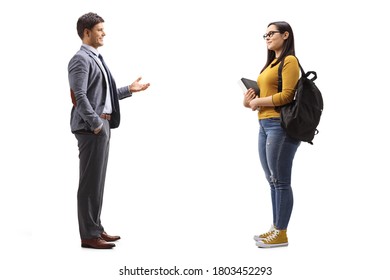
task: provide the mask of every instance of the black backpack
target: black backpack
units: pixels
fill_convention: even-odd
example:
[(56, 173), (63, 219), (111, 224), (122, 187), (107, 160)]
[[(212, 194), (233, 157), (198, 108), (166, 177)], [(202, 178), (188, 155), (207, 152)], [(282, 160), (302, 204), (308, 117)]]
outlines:
[[(292, 102), (280, 107), (280, 115), (281, 125), (289, 136), (295, 139), (313, 144), (312, 140), (318, 132), (317, 127), (320, 121), (323, 109), (323, 99), (320, 91), (315, 84), (314, 81), (317, 77), (316, 71), (310, 71), (306, 73), (298, 61), (299, 66), (301, 70), (301, 76), (295, 89), (295, 95)], [(278, 92), (282, 92), (282, 70), (284, 63), (284, 58), (280, 64), (278, 70)], [(310, 79), (308, 78), (311, 74), (314, 76)]]

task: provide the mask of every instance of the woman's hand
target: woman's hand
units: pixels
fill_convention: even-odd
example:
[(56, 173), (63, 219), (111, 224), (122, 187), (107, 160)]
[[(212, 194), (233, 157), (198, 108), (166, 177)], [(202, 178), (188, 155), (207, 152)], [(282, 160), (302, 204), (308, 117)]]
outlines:
[(256, 99), (252, 99), (249, 103), (249, 106), (252, 110), (253, 111), (259, 110), (260, 106), (259, 102), (260, 100), (260, 98), (254, 98)]
[(244, 95), (243, 105), (248, 108), (251, 108), (250, 103), (250, 102), (256, 98), (256, 96), (255, 91), (251, 88), (249, 89), (248, 89), (246, 93)]

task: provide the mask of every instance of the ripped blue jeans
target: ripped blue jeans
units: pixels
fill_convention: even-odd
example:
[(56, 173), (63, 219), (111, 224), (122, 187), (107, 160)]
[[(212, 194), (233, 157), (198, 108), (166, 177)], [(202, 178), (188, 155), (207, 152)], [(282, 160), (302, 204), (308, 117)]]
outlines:
[(301, 142), (288, 136), (282, 127), (281, 127), (279, 118), (270, 118), (259, 120), (260, 126), (258, 146), (260, 159), (262, 167), (265, 173), (266, 178), (270, 186), (273, 212), (273, 223), (276, 228), (282, 230), (286, 230), (291, 216), (293, 205), (293, 194), (291, 186), (291, 174), (294, 156)]

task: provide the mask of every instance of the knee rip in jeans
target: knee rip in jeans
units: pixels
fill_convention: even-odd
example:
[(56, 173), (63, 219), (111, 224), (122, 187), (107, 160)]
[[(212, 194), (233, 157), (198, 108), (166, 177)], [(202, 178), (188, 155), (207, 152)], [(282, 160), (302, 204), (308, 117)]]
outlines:
[(272, 175), (270, 175), (270, 182), (276, 184), (278, 181), (278, 179)]
[(270, 183), (274, 184), (275, 186), (278, 185), (282, 186), (288, 184), (289, 184), (289, 183), (283, 180), (278, 179), (278, 178), (273, 175), (270, 175)]

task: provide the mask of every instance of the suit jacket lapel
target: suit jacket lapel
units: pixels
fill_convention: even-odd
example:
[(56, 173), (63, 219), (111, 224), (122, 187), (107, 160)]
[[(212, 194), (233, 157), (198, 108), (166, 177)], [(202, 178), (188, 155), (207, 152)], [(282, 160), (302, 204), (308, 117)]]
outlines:
[(104, 78), (104, 70), (106, 70), (106, 75), (110, 75), (111, 85), (109, 80), (107, 83), (110, 86), (111, 100), (113, 111), (117, 111), (119, 114), (119, 102), (117, 93), (117, 89), (115, 81), (112, 76), (109, 70), (104, 68), (103, 64), (97, 56), (97, 55), (87, 48), (83, 46), (81, 46), (81, 50), (85, 51), (95, 62), (101, 71)]

